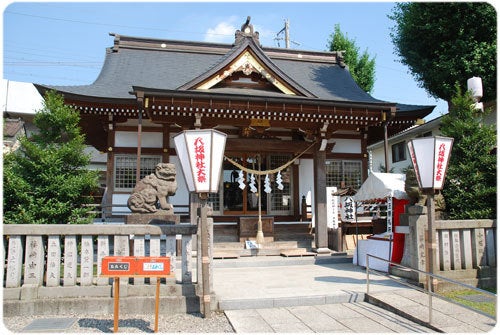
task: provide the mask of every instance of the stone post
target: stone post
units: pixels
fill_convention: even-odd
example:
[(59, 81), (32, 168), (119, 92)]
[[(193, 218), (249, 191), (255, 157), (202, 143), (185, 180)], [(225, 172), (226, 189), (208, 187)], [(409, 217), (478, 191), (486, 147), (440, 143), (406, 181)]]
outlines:
[(77, 266), (77, 250), (76, 235), (66, 235), (64, 243), (64, 273), (63, 286), (76, 286)]
[(61, 249), (60, 236), (56, 235), (52, 235), (48, 237), (47, 267), (47, 271), (46, 286), (49, 287), (56, 287), (60, 285), (60, 275), (61, 253)]
[[(176, 247), (176, 236), (177, 235), (173, 234), (171, 235), (167, 235), (166, 238), (166, 257), (170, 257), (170, 261), (171, 273), (174, 274), (176, 273), (176, 252), (177, 248)], [(175, 278), (168, 278), (166, 281), (175, 283), (177, 278), (173, 277)]]
[[(404, 214), (400, 214), (400, 226), (396, 229), (406, 229), (405, 234), (405, 243), (401, 265), (417, 269), (422, 271), (426, 271), (426, 247), (425, 243), (426, 239), (427, 219), (427, 211), (426, 207), (416, 205), (414, 206), (407, 206)], [(391, 273), (403, 277), (419, 282), (425, 282), (426, 276), (413, 271), (403, 270), (396, 267), (391, 267)]]
[(192, 256), (192, 235), (182, 235), (181, 244), (182, 242), (182, 283), (192, 283)]
[(44, 262), (44, 256), (43, 243), (42, 236), (38, 235), (28, 235), (26, 238), (25, 268), (24, 273), (24, 284), (32, 284), (38, 286), (42, 286), (43, 282)]
[(99, 235), (98, 238), (97, 252), (98, 262), (98, 274), (97, 285), (108, 285), (109, 282), (109, 278), (104, 277), (100, 277), (100, 275), (102, 271), (102, 259), (107, 256), (109, 256), (110, 249), (109, 246), (109, 237), (106, 235)]
[[(133, 255), (136, 256), (145, 256), (145, 236), (134, 235), (133, 246)], [(134, 284), (136, 285), (145, 283), (145, 278), (133, 278)]]
[(81, 241), (81, 268), (80, 281), (82, 286), (88, 286), (92, 285), (93, 277), (93, 262), (94, 258), (93, 237), (90, 235), (83, 235)]
[(16, 287), (20, 286), (22, 270), (22, 261), (23, 249), (21, 237), (20, 235), (13, 235), (9, 237), (8, 255), (8, 259), (6, 281), (6, 288)]

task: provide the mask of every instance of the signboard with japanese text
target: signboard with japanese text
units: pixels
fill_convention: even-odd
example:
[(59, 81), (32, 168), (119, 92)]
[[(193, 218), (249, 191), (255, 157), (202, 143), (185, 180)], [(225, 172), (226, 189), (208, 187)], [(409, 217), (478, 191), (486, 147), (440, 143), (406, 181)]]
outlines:
[(391, 197), (387, 197), (386, 199), (387, 211), (386, 218), (387, 228), (387, 232), (392, 232), (393, 230), (393, 198)]
[(337, 191), (337, 187), (326, 187), (327, 203), (328, 204), (327, 209), (327, 227), (330, 228), (338, 228), (338, 198), (340, 197), (332, 195)]
[(170, 275), (170, 257), (162, 257), (132, 256), (107, 256), (102, 259), (102, 268), (100, 276), (111, 277), (164, 277)]
[(354, 222), (356, 219), (356, 214), (355, 203), (352, 196), (344, 196), (342, 197), (341, 198), (341, 218), (343, 222)]

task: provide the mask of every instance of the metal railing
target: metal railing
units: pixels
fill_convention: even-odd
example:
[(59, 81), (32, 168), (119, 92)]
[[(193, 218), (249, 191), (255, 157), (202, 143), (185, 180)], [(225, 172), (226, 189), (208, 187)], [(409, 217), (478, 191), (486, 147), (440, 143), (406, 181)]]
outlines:
[[(494, 319), (496, 322), (497, 299), (497, 295), (491, 292), (463, 283), (435, 274), (404, 266), (398, 263), (393, 262), (386, 259), (369, 254), (366, 254), (366, 268), (367, 284), (366, 295), (369, 295), (370, 289), (370, 281), (369, 277), (370, 271), (383, 276), (398, 283), (427, 294), (429, 301), (428, 307), (429, 319), (428, 323), (432, 325), (432, 297), (436, 297), (454, 304), (468, 309), (485, 316)], [(434, 282), (436, 279), (457, 285), (466, 289), (474, 291), (480, 294), (492, 297), (494, 302), (495, 312), (493, 316), (480, 310), (460, 303), (454, 300), (438, 294), (432, 291), (432, 287), (435, 287)], [(369, 263), (369, 258), (374, 258), (400, 268), (418, 272), (428, 277), (427, 288), (423, 288), (411, 284), (403, 280), (397, 279), (387, 274), (370, 268)]]

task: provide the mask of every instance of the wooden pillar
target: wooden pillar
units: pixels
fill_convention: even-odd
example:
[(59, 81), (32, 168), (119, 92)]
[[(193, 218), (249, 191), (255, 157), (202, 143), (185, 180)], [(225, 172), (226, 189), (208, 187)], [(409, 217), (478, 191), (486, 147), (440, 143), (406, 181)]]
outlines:
[(362, 135), (361, 143), (362, 161), (361, 182), (362, 183), (366, 180), (368, 176), (369, 164), (368, 154), (367, 145), (367, 133), (366, 131), (362, 131), (361, 135)]
[(318, 253), (328, 253), (332, 252), (328, 248), (328, 237), (327, 216), (327, 212), (326, 208), (327, 204), (326, 193), (326, 151), (319, 151), (319, 143), (315, 150), (313, 156), (314, 168), (314, 188), (315, 230), (315, 251)]
[[(106, 192), (105, 205), (112, 205), (112, 198), (114, 191), (114, 168), (115, 164), (114, 157), (115, 159), (114, 152), (115, 138), (114, 123), (111, 116), (108, 126), (107, 139), (107, 155), (106, 178)], [(103, 215), (108, 211), (112, 211), (112, 208), (103, 208)]]
[(301, 200), (299, 192), (299, 169), (297, 164), (293, 164), (289, 167), (291, 168), (293, 187), (293, 214), (296, 219), (296, 220), (300, 220), (302, 211), (301, 210)]
[(169, 124), (164, 124), (163, 127), (163, 142), (162, 146), (163, 150), (162, 155), (162, 162), (170, 162), (170, 128)]
[(388, 123), (387, 121), (383, 123), (384, 133), (384, 159), (385, 169), (385, 173), (388, 173), (389, 171), (389, 161), (388, 154), (389, 156), (388, 136), (388, 132), (387, 125), (388, 127)]
[(142, 140), (142, 112), (139, 108), (138, 113), (138, 118), (137, 139), (137, 149), (136, 170), (136, 183), (140, 182), (141, 164), (141, 160)]

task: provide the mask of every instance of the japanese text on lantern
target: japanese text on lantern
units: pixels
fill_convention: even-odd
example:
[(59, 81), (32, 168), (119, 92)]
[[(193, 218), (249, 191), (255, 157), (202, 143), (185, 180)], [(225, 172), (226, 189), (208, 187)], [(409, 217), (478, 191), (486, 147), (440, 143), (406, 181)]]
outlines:
[(439, 146), (438, 151), (438, 155), (436, 168), (435, 179), (437, 181), (441, 181), (443, 177), (443, 172), (444, 168), (443, 163), (444, 165), (445, 155), (446, 145), (442, 142)]
[(205, 152), (205, 145), (202, 138), (198, 137), (199, 138), (196, 138), (194, 142), (195, 150), (195, 157), (196, 177), (198, 182), (202, 183), (206, 182), (206, 175)]

